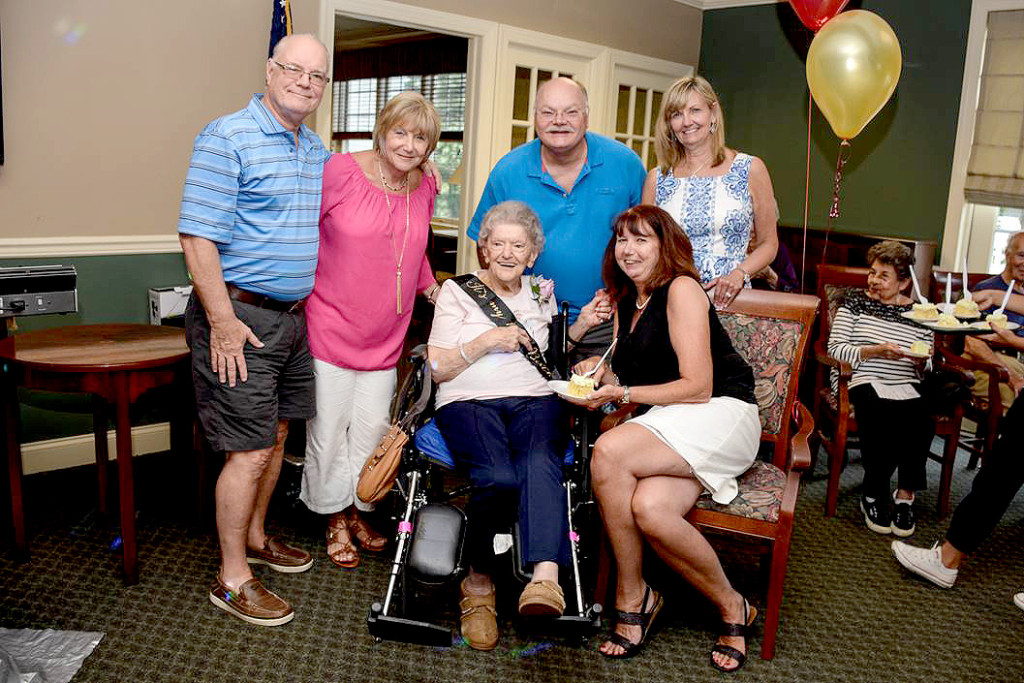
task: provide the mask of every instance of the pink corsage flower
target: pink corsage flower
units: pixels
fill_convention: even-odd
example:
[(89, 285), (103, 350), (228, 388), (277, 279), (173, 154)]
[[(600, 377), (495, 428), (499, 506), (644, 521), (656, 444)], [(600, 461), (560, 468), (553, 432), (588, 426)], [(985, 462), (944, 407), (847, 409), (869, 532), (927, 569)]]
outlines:
[(554, 292), (554, 284), (553, 280), (544, 278), (533, 273), (530, 277), (530, 282), (532, 294), (532, 298), (543, 305), (547, 305), (552, 299)]

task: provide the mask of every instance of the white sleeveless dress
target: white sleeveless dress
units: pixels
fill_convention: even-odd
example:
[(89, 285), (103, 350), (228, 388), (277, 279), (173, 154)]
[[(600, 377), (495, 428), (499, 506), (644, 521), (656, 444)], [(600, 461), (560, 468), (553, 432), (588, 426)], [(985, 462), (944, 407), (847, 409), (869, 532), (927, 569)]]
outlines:
[(703, 283), (728, 274), (745, 259), (753, 227), (753, 202), (749, 187), (749, 172), (752, 156), (742, 153), (737, 153), (727, 172), (720, 176), (704, 176), (677, 178), (670, 171), (666, 174), (656, 170), (656, 205), (666, 210), (683, 228), (691, 242), (694, 252), (694, 259)]

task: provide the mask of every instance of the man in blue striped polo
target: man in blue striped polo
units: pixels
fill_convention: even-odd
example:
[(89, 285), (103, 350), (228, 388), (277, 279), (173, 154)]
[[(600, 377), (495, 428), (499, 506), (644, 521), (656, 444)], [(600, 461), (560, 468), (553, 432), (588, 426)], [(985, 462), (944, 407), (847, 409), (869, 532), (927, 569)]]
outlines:
[(302, 307), (313, 287), (317, 255), (322, 169), (329, 154), (319, 139), (302, 121), (319, 106), (327, 82), (328, 54), (322, 43), (311, 35), (291, 35), (279, 41), (266, 65), (266, 93), (254, 95), (245, 109), (214, 120), (197, 136), (185, 183), (178, 230), (194, 289), (186, 315), (186, 331), (192, 357), (198, 412), (206, 436), (214, 449), (226, 452), (226, 462), (216, 484), (216, 517), (221, 556), (220, 570), (208, 597), (216, 605), (247, 622), (271, 627), (286, 623), (295, 616), (290, 605), (254, 578), (249, 564), (264, 564), (281, 573), (303, 572), (313, 565), (310, 554), (265, 534), (264, 523), (268, 505), (279, 475), (289, 420), (311, 418), (315, 412), (312, 368)]

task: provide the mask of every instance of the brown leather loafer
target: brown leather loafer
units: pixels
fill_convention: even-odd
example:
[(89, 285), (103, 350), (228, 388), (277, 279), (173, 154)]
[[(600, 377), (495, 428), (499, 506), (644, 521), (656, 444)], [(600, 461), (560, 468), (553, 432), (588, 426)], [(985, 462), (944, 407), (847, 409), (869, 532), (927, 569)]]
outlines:
[(232, 590), (222, 583), (219, 576), (210, 591), (209, 598), (212, 603), (227, 612), (249, 623), (264, 626), (277, 626), (287, 623), (293, 619), (294, 613), (290, 605), (280, 597), (263, 587), (259, 580), (254, 578), (247, 581), (236, 590)]
[(278, 572), (287, 573), (300, 573), (308, 570), (313, 564), (313, 559), (309, 552), (289, 545), (274, 537), (268, 536), (265, 541), (264, 549), (246, 548), (247, 560), (250, 564), (263, 564)]
[(495, 596), (493, 591), (486, 595), (471, 595), (466, 593), (464, 580), (461, 585), (462, 598), (459, 604), (461, 612), (461, 634), (471, 649), (489, 651), (496, 647), (499, 635), (496, 621)]
[(558, 583), (547, 580), (529, 582), (521, 594), (518, 605), (519, 613), (524, 616), (538, 616), (557, 617), (563, 614), (565, 607), (565, 602), (563, 590)]

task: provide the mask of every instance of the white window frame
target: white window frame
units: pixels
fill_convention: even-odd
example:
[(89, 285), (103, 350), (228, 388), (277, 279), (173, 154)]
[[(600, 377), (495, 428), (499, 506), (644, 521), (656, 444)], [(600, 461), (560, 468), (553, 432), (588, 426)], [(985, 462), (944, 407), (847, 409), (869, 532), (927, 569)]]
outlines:
[(940, 263), (942, 268), (957, 270), (968, 252), (967, 237), (970, 233), (972, 214), (964, 197), (964, 191), (975, 126), (981, 79), (981, 68), (985, 50), (988, 14), (993, 11), (1024, 10), (1024, 0), (973, 0), (971, 13), (958, 120), (944, 230)]

